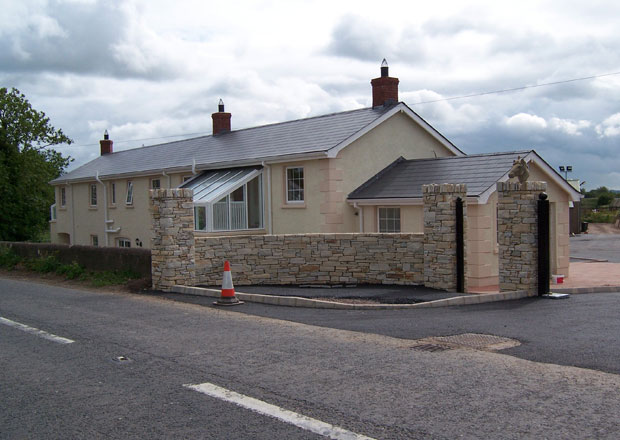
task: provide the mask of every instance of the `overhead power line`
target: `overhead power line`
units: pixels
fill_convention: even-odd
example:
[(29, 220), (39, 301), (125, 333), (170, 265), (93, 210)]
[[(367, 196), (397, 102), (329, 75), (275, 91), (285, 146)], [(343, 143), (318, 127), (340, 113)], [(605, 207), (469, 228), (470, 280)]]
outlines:
[(587, 80), (620, 74), (620, 72), (612, 72), (614, 73), (609, 73), (584, 77), (539, 84), (522, 86), (513, 88), (482, 92), (439, 99), (414, 103), (408, 105), (417, 105), (462, 99), (487, 95), (504, 93), (523, 90), (533, 88), (555, 85)]
[[(521, 86), (512, 88), (481, 92), (466, 95), (462, 95), (408, 104), (411, 106), (456, 100), (495, 94), (505, 93), (529, 89), (569, 83), (587, 80), (616, 75), (620, 75), (620, 72), (611, 72), (613, 73), (608, 73), (564, 80), (538, 84)], [(198, 132), (196, 133), (188, 133), (164, 136), (148, 138), (124, 140), (115, 140), (116, 143), (138, 142), (188, 136), (207, 135), (209, 132)], [(80, 147), (93, 146), (98, 145), (98, 143), (93, 143), (78, 145)]]

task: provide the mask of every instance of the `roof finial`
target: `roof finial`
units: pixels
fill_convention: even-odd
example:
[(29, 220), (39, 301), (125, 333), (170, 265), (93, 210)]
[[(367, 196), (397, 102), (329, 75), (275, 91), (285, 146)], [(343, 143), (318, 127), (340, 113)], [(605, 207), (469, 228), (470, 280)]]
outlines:
[(107, 130), (107, 128), (104, 132), (104, 140), (108, 140), (109, 138), (109, 134)]
[(223, 112), (225, 111), (224, 108), (224, 103), (222, 99), (220, 98), (218, 105), (218, 110), (219, 112)]

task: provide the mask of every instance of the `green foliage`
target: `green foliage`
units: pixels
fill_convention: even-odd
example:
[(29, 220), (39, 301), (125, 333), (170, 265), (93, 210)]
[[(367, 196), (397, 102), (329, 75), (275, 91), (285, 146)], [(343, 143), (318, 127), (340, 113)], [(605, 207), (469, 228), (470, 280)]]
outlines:
[(24, 260), (24, 266), (29, 270), (42, 273), (46, 273), (55, 272), (60, 269), (62, 265), (55, 256), (49, 256), (35, 259)]
[(614, 197), (612, 193), (605, 193), (600, 195), (599, 194), (597, 201), (597, 206), (605, 206), (609, 205), (613, 201)]
[(24, 259), (17, 255), (11, 248), (0, 246), (0, 267), (11, 270), (19, 265), (28, 270), (40, 273), (54, 273), (70, 280), (78, 279), (89, 282), (92, 286), (97, 287), (127, 284), (131, 280), (140, 279), (141, 275), (131, 270), (117, 271), (87, 271), (80, 265), (76, 262), (69, 264), (63, 264), (53, 255), (32, 259)]
[(21, 258), (10, 248), (2, 246), (0, 246), (0, 268), (3, 268), (11, 270), (18, 264), (21, 262)]
[(583, 210), (588, 210), (595, 209), (597, 206), (598, 199), (596, 198), (585, 198), (581, 200), (581, 206)]
[(587, 198), (598, 198), (601, 194), (605, 194), (610, 193), (610, 191), (607, 187), (603, 186), (602, 186), (595, 189), (588, 191), (585, 192), (586, 199)]
[(583, 220), (590, 223), (614, 223), (616, 218), (618, 214), (618, 211), (614, 211), (594, 212), (588, 211), (584, 213)]
[(129, 280), (134, 279), (140, 278), (140, 275), (132, 271), (126, 270), (124, 271), (110, 271), (92, 272), (89, 274), (91, 283), (94, 287), (99, 287), (111, 285), (119, 285), (126, 284)]
[(71, 263), (73, 264), (66, 265), (62, 265), (56, 269), (56, 273), (60, 275), (64, 275), (66, 278), (71, 280), (79, 278), (83, 278), (85, 274), (85, 269), (76, 262)]
[(36, 111), (17, 89), (0, 88), (0, 195), (0, 240), (11, 241), (20, 241), (36, 239), (48, 226), (50, 205), (54, 203), (54, 190), (47, 182), (60, 176), (72, 159), (48, 147), (64, 143), (69, 144), (74, 142), (61, 131), (55, 129), (43, 112)]

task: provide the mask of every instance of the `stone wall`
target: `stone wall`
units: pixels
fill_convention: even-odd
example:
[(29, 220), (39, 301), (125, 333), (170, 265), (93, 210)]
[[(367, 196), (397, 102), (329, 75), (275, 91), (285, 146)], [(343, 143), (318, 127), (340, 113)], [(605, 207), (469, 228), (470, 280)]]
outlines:
[(527, 290), (530, 296), (537, 295), (538, 279), (538, 246), (537, 203), (540, 193), (546, 191), (546, 182), (525, 182), (524, 184), (508, 182), (497, 182), (498, 200), (498, 232), (499, 254), (499, 281), (500, 291)]
[(219, 285), (222, 281), (222, 269), (225, 260), (230, 260), (235, 285), (256, 284), (388, 284), (422, 284), (424, 263), (423, 254), (423, 234), (367, 234), (349, 233), (345, 234), (308, 234), (253, 236), (202, 237), (196, 239), (196, 284)]
[(154, 235), (151, 260), (153, 288), (157, 290), (170, 291), (173, 285), (193, 285), (195, 274), (194, 220), (193, 215), (192, 190), (184, 189), (159, 189), (150, 191), (152, 216), (152, 224)]
[[(433, 288), (451, 291), (455, 291), (457, 286), (456, 255), (457, 251), (456, 240), (456, 200), (460, 197), (463, 201), (465, 254), (466, 256), (467, 239), (466, 235), (467, 225), (466, 185), (462, 184), (432, 184), (423, 186), (424, 208), (424, 286)], [(467, 276), (465, 276), (465, 292), (467, 288)], [(465, 275), (468, 269), (465, 265)]]

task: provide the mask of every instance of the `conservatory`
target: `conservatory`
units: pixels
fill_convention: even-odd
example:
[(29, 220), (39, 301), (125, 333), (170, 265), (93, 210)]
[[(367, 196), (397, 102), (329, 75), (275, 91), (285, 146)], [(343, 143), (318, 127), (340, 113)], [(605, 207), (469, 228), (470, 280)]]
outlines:
[(259, 229), (264, 228), (263, 211), (263, 196), (262, 167), (251, 167), (206, 171), (184, 183), (181, 187), (193, 190), (194, 217), (195, 230), (209, 232), (220, 232)]

